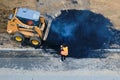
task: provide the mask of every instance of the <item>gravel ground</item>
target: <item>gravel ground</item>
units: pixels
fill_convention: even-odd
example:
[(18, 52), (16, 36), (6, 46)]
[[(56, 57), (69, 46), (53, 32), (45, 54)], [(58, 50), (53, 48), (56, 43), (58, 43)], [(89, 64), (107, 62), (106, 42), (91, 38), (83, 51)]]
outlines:
[(55, 56), (53, 57), (54, 54), (45, 54), (47, 55), (43, 57), (39, 57), (35, 58), (33, 57), (21, 58), (0, 58), (0, 68), (7, 68), (16, 69), (31, 70), (35, 70), (50, 71), (62, 71), (77, 70), (81, 69), (92, 70), (108, 70), (113, 71), (120, 72), (120, 53), (116, 53), (112, 54), (106, 53), (110, 55), (109, 56), (105, 58), (85, 58), (79, 59), (71, 58), (67, 58), (66, 61), (62, 62), (61, 63), (60, 58), (59, 56), (55, 57)]
[[(38, 79), (47, 80), (62, 80), (71, 80), (75, 79), (76, 80), (80, 80), (82, 77), (82, 80), (119, 80), (120, 78), (120, 63), (119, 65), (120, 59), (120, 54), (118, 53), (113, 53), (115, 54), (111, 56), (113, 57), (110, 57), (111, 55), (109, 57), (105, 58), (83, 58), (81, 59), (67, 58), (66, 61), (62, 62), (60, 62), (60, 57), (47, 57), (31, 58), (0, 58), (0, 79), (5, 80), (17, 80), (15, 79), (22, 80), (40, 80)], [(47, 55), (49, 56), (49, 54)]]
[(24, 47), (20, 45), (22, 44), (15, 42), (12, 38), (12, 36), (7, 34), (8, 33), (0, 33), (0, 48), (32, 48), (29, 46), (24, 46)]

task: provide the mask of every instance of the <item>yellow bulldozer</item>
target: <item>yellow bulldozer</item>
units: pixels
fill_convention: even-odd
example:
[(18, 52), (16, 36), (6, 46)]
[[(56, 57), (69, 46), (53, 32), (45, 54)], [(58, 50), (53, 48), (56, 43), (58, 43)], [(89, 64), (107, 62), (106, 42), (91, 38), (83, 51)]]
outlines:
[(18, 42), (25, 43), (23, 42), (27, 39), (25, 38), (29, 39), (29, 41), (31, 45), (36, 47), (41, 45), (41, 40), (42, 42), (45, 32), (45, 30), (47, 26), (47, 22), (44, 17), (41, 17), (40, 12), (26, 8), (15, 8), (14, 7), (13, 12), (14, 13), (10, 14), (7, 26), (7, 32), (12, 35), (13, 35), (13, 39)]

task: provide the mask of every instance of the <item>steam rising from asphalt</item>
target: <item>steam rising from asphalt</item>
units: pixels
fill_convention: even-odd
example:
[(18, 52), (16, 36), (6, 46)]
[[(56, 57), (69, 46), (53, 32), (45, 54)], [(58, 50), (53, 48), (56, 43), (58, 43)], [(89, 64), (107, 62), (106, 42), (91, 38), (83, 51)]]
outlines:
[(49, 44), (61, 46), (59, 45), (63, 44), (67, 44), (69, 48), (69, 52), (70, 56), (75, 57), (80, 57), (81, 53), (83, 53), (88, 50), (91, 49), (103, 48), (105, 44), (107, 44), (111, 38), (112, 36), (112, 34), (110, 30), (109, 29), (110, 26), (112, 26), (112, 24), (109, 19), (105, 18), (103, 15), (94, 13), (88, 10), (62, 10), (60, 15), (58, 16), (52, 21), (50, 31), (48, 36), (47, 41)]

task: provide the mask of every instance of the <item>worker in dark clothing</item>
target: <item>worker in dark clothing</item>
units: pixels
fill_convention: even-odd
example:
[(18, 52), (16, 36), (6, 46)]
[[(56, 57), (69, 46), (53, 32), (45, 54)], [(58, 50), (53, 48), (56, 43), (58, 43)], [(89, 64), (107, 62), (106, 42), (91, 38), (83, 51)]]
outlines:
[(65, 45), (61, 45), (61, 52), (60, 50), (61, 57), (61, 61), (63, 61), (67, 58), (65, 57), (68, 56), (68, 46)]

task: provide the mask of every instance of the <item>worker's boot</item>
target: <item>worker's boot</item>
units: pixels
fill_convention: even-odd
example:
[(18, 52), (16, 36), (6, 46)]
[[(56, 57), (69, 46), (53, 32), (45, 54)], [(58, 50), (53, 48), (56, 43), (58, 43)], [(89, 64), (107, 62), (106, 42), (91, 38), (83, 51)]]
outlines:
[(61, 61), (64, 61), (65, 60), (65, 56), (61, 55)]

